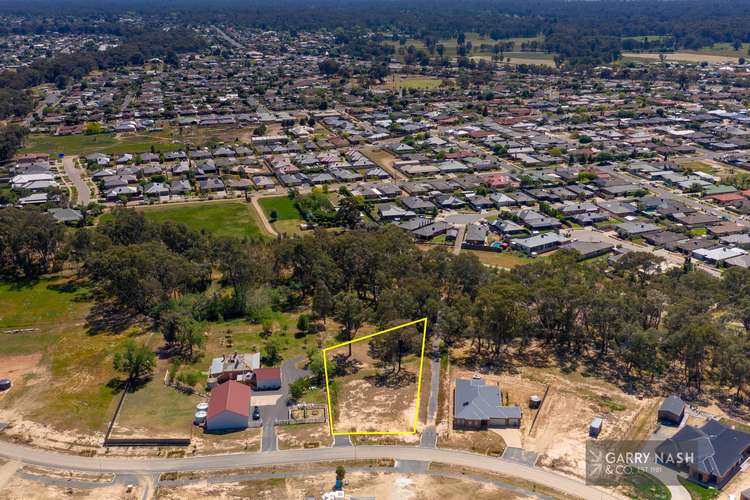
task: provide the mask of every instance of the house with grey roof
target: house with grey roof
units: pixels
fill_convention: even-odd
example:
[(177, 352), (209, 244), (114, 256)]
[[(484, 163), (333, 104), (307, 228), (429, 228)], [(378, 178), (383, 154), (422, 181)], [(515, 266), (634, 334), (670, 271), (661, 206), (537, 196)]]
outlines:
[(411, 218), (416, 217), (416, 213), (410, 210), (407, 210), (396, 205), (390, 204), (381, 205), (378, 209), (378, 212), (381, 220), (386, 221), (407, 219)]
[[(665, 465), (686, 471), (690, 479), (704, 485), (720, 488), (727, 484), (732, 477), (740, 470), (740, 466), (750, 455), (750, 434), (730, 427), (716, 420), (710, 420), (700, 428), (689, 425), (684, 426), (673, 436), (667, 439), (656, 447), (657, 459)], [(680, 460), (682, 456), (690, 459)]]
[(651, 233), (657, 232), (661, 229), (658, 225), (650, 223), (638, 222), (626, 222), (615, 226), (615, 227), (620, 237), (625, 238), (630, 238), (639, 237)]
[(486, 243), (489, 230), (489, 226), (486, 224), (470, 224), (466, 226), (466, 231), (462, 245), (466, 247), (484, 247)]
[(471, 379), (457, 379), (454, 394), (453, 429), (468, 429), (479, 430), (494, 427), (519, 427), (522, 414), (519, 406), (502, 406), (502, 394), (499, 386), (487, 385), (480, 377)]
[(523, 252), (529, 255), (544, 253), (556, 249), (562, 244), (568, 242), (568, 238), (562, 236), (553, 232), (549, 232), (532, 236), (528, 238), (519, 238), (511, 240), (511, 246), (515, 249)]
[(58, 222), (69, 224), (73, 225), (79, 223), (83, 218), (81, 211), (73, 209), (67, 208), (52, 208), (48, 210), (48, 211), (53, 218)]

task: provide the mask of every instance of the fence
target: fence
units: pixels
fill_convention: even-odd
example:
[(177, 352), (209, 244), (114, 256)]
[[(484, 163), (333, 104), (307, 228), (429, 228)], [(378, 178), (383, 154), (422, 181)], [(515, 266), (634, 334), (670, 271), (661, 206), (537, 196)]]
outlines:
[(318, 423), (322, 423), (326, 422), (326, 418), (324, 413), (324, 415), (320, 417), (312, 417), (304, 419), (275, 419), (275, 425), (290, 425), (303, 424)]
[(111, 447), (131, 447), (152, 446), (175, 447), (180, 447), (189, 446), (191, 442), (191, 438), (106, 438), (104, 442), (104, 446)]
[(169, 371), (166, 371), (164, 379), (164, 384), (186, 394), (191, 395), (196, 395), (200, 397), (207, 397), (207, 395), (203, 393), (199, 392), (193, 387), (183, 383), (175, 379), (170, 377)]

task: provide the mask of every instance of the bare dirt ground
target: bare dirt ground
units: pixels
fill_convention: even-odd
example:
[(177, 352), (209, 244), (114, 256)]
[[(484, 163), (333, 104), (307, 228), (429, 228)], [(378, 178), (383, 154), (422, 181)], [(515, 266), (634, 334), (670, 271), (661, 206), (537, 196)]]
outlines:
[(388, 172), (395, 179), (407, 179), (404, 174), (394, 167), (394, 163), (398, 158), (385, 150), (379, 149), (366, 148), (362, 150), (364, 155)]
[(275, 428), (280, 449), (308, 448), (323, 447), (328, 446), (331, 442), (330, 430), (327, 422), (318, 424), (305, 424), (278, 426)]
[[(7, 378), (11, 380), (13, 385), (10, 390), (0, 392), (0, 401), (7, 397), (15, 397), (17, 392), (23, 393), (24, 388), (38, 384), (43, 381), (47, 373), (40, 363), (42, 357), (41, 353), (36, 353), (32, 354), (8, 356), (3, 356), (0, 365), (0, 378)], [(3, 421), (1, 416), (0, 421)]]
[(550, 387), (533, 428), (525, 437), (525, 447), (540, 454), (537, 464), (581, 477), (585, 475), (585, 446), (591, 421), (598, 416), (603, 418), (603, 427), (598, 439), (644, 439), (656, 424), (656, 411), (661, 398), (640, 399), (624, 393), (615, 387), (600, 380), (576, 380), (551, 374), (529, 373), (532, 378), (541, 377)]
[(199, 432), (193, 432), (193, 438), (188, 453), (195, 454), (202, 454), (206, 455), (228, 453), (232, 452), (259, 451), (261, 442), (262, 428), (252, 428), (244, 431), (231, 433), (222, 435), (214, 434), (206, 434)]
[(740, 472), (723, 488), (718, 498), (721, 500), (729, 500), (730, 495), (734, 495), (734, 498), (740, 498), (741, 492), (750, 488), (750, 470), (748, 471)]
[[(362, 342), (353, 345), (352, 357), (348, 360), (354, 368), (342, 376), (333, 377), (337, 384), (338, 390), (334, 424), (334, 430), (338, 432), (380, 432), (413, 431), (416, 407), (419, 356), (410, 356), (403, 361), (401, 372), (398, 376), (389, 376), (390, 368), (385, 368), (368, 355), (368, 342)], [(347, 355), (347, 346), (328, 352), (329, 370), (335, 356)]]
[[(447, 479), (422, 475), (355, 472), (346, 474), (348, 484), (345, 488), (346, 494), (361, 497), (372, 497), (381, 500), (412, 500), (457, 499), (471, 498), (480, 500), (520, 498), (512, 492), (489, 484), (460, 479)], [(306, 496), (319, 497), (323, 492), (330, 491), (336, 478), (332, 470), (330, 474), (320, 474), (302, 478), (277, 478), (266, 480), (211, 484), (203, 482), (187, 486), (159, 488), (157, 499), (201, 500), (207, 498), (223, 499), (249, 497), (260, 500), (275, 500), (281, 498), (302, 498)]]
[(118, 500), (134, 500), (141, 497), (142, 492), (138, 486), (128, 493), (126, 485), (114, 484), (110, 486), (93, 488), (78, 488), (71, 486), (52, 485), (37, 481), (28, 480), (15, 476), (6, 487), (0, 493), (0, 500), (39, 500), (72, 499)]

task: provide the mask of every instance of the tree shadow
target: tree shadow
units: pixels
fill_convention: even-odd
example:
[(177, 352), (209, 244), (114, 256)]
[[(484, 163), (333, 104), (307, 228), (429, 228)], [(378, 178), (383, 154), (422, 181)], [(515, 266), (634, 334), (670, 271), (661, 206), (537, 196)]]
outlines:
[(126, 390), (128, 394), (136, 392), (142, 388), (152, 380), (152, 377), (145, 377), (129, 383), (126, 379), (121, 379), (118, 377), (114, 377), (107, 382), (106, 387), (110, 389), (115, 394), (119, 394)]
[(338, 377), (355, 374), (361, 369), (363, 363), (356, 358), (350, 357), (345, 354), (337, 354), (333, 356), (330, 366), (331, 374)]
[(121, 305), (111, 301), (96, 303), (90, 310), (86, 318), (86, 327), (88, 335), (95, 336), (103, 333), (112, 334), (119, 334), (127, 330), (144, 319), (142, 315), (134, 313)]
[(26, 278), (16, 279), (12, 276), (3, 276), (2, 278), (10, 281), (9, 288), (10, 291), (17, 292), (32, 288), (37, 285), (40, 281), (39, 277), (31, 278)]
[(416, 373), (406, 370), (402, 368), (400, 372), (393, 370), (380, 372), (373, 375), (366, 376), (365, 380), (378, 387), (384, 387), (394, 389), (402, 388), (417, 383), (417, 377)]

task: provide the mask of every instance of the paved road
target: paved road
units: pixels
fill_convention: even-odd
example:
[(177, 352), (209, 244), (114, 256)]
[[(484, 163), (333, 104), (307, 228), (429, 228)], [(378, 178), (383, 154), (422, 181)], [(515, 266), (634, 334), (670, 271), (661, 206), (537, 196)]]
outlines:
[(85, 206), (89, 204), (92, 196), (89, 185), (85, 181), (82, 176), (80, 169), (76, 165), (77, 157), (73, 156), (71, 157), (64, 157), (62, 160), (63, 167), (66, 175), (71, 181), (76, 188), (77, 192), (77, 197), (76, 204)]
[(466, 230), (466, 225), (458, 225), (458, 232), (453, 246), (452, 253), (456, 255), (459, 255)]
[(477, 469), (522, 478), (584, 499), (612, 499), (612, 495), (577, 480), (546, 470), (528, 467), (501, 459), (468, 452), (439, 449), (425, 449), (408, 446), (351, 446), (324, 448), (194, 457), (169, 459), (165, 458), (125, 458), (83, 457), (23, 446), (3, 441), (0, 445), (0, 457), (35, 465), (70, 470), (94, 472), (119, 472), (147, 474), (151, 473), (230, 469), (237, 468), (345, 460), (390, 459), (441, 463)]
[(435, 426), (437, 409), (439, 388), (440, 384), (440, 362), (439, 341), (436, 335), (434, 336), (430, 351), (428, 354), (430, 361), (431, 378), (430, 393), (428, 404), (427, 419), (427, 425), (422, 433), (420, 441), (420, 446), (428, 448), (435, 448), (437, 444), (436, 424)]
[(126, 111), (133, 99), (133, 95), (129, 92), (124, 99), (122, 104), (121, 107), (120, 112), (122, 113)]

